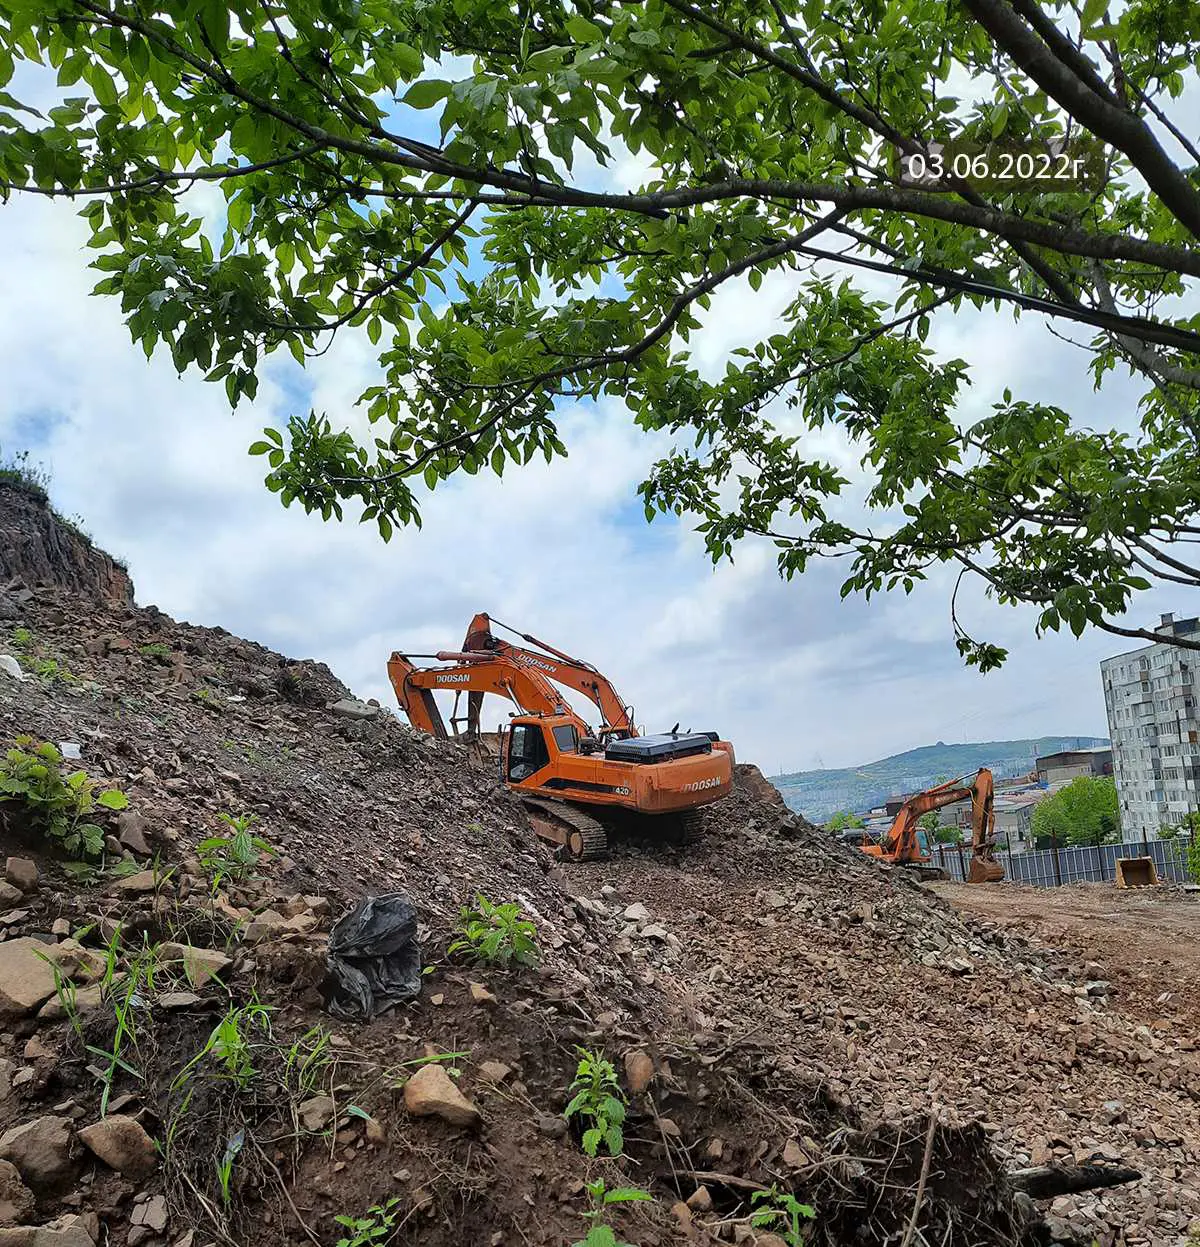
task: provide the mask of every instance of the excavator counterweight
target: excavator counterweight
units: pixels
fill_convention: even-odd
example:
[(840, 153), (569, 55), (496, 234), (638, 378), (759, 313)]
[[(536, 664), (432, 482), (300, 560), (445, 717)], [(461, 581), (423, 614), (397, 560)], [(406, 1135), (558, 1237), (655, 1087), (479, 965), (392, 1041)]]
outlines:
[[(639, 735), (632, 714), (607, 678), (591, 666), (525, 634), (516, 634), (542, 653), (495, 638), (488, 615), (477, 614), (460, 649), (422, 656), (393, 653), (387, 668), (399, 705), (414, 726), (436, 737), (479, 741), (482, 700), (488, 694), (504, 697), (516, 708), (497, 735), (500, 779), (522, 798), (536, 832), (573, 858), (595, 857), (603, 853), (609, 829), (630, 824), (667, 836), (687, 833), (696, 810), (727, 796), (732, 789), (733, 749), (714, 732), (671, 732)], [(568, 705), (556, 684), (589, 698), (604, 718), (596, 732)], [(432, 695), (438, 689), (467, 695), (467, 715), (451, 714), (449, 730)], [(411, 660), (415, 657), (431, 657), (446, 665), (422, 668)]]

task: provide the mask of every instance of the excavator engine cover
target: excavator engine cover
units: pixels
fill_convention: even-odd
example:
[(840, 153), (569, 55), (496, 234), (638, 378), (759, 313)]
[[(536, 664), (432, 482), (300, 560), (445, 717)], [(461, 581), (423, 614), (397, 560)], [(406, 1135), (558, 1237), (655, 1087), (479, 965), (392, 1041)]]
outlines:
[(640, 736), (612, 742), (606, 747), (604, 756), (608, 760), (642, 764), (651, 764), (711, 752), (716, 733), (685, 733)]

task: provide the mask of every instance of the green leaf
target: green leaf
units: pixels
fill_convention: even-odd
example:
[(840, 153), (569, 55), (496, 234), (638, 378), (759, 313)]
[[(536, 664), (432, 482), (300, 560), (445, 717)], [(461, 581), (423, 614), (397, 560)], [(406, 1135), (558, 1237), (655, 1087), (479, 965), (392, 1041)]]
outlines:
[(431, 107), (448, 96), (450, 92), (450, 84), (446, 82), (437, 80), (423, 80), (413, 84), (403, 97), (403, 102), (410, 107), (417, 109), (426, 109)]
[(577, 43), (586, 44), (595, 44), (603, 40), (604, 34), (601, 28), (588, 20), (580, 14), (575, 14), (565, 24), (565, 29)]

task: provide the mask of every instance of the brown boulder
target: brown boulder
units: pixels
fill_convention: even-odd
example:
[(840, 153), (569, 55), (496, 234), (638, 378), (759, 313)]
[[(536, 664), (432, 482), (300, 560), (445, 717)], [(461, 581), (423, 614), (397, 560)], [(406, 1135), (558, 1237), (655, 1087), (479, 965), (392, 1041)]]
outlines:
[(35, 1211), (35, 1202), (33, 1194), (25, 1185), (16, 1167), (8, 1161), (0, 1160), (0, 1226), (20, 1225), (28, 1221)]
[(35, 1010), (56, 993), (56, 982), (52, 967), (44, 958), (52, 956), (54, 947), (28, 937), (24, 937), (0, 943), (0, 1017), (21, 1017)]
[(54, 1116), (44, 1116), (8, 1130), (0, 1139), (0, 1158), (11, 1162), (20, 1172), (23, 1181), (37, 1192), (52, 1190), (64, 1184), (71, 1178), (74, 1168), (71, 1159), (72, 1124), (69, 1118)]
[(18, 857), (7, 857), (5, 876), (8, 882), (26, 893), (36, 890), (38, 885), (38, 870), (35, 862), (31, 859)]
[(404, 1089), (405, 1105), (409, 1113), (415, 1116), (438, 1116), (454, 1125), (463, 1126), (473, 1126), (481, 1120), (481, 1114), (474, 1104), (458, 1090), (444, 1068), (435, 1063), (421, 1067), (407, 1082)]
[(153, 1141), (138, 1121), (121, 1114), (113, 1114), (81, 1130), (78, 1135), (86, 1147), (109, 1167), (131, 1178), (140, 1179), (149, 1176), (157, 1166), (157, 1156)]

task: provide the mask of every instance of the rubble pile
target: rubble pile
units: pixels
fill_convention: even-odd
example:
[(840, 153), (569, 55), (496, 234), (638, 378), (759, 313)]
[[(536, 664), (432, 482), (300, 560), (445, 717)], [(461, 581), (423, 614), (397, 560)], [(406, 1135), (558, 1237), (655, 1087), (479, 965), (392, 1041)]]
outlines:
[[(1136, 1029), (1113, 1007), (1107, 984), (1064, 955), (957, 913), (945, 900), (830, 838), (788, 810), (756, 768), (739, 765), (737, 792), (705, 814), (697, 844), (619, 844), (609, 862), (559, 865), (530, 832), (521, 809), (463, 749), (416, 734), (383, 707), (355, 699), (327, 668), (137, 606), (83, 546), (72, 546), (69, 570), (38, 553), (36, 534), (66, 550), (50, 521), (7, 506), (0, 490), (0, 528), (19, 533), (25, 552), (0, 590), (0, 725), (9, 743), (27, 734), (129, 799), (127, 809), (97, 810), (105, 853), (84, 869), (30, 834), (17, 805), (0, 801), (0, 1247), (192, 1247), (253, 1241), (257, 1247), (373, 1241), (561, 1247), (583, 1240), (597, 1206), (587, 1184), (643, 1188), (654, 1200), (615, 1205), (603, 1216), (637, 1247), (732, 1243), (794, 1247), (786, 1210), (799, 1201), (815, 1208), (802, 1237), (815, 1245), (929, 1241), (996, 1245), (1073, 1238), (1174, 1247), (1196, 1218), (1196, 1061), (1177, 1035)], [(332, 927), (369, 893), (411, 897), (422, 964), (419, 995), (367, 1023), (331, 1015), (326, 956)], [(476, 899), (515, 903), (536, 928), (536, 965), (479, 963), (451, 950), (463, 909)], [(582, 1052), (612, 1060), (626, 1108), (619, 1158), (589, 1158), (579, 1118), (564, 1117)], [(1143, 1182), (1034, 1204), (1011, 1169), (1097, 1159), (1142, 1170)], [(259, 839), (238, 869), (214, 868), (210, 841), (238, 829)]]

